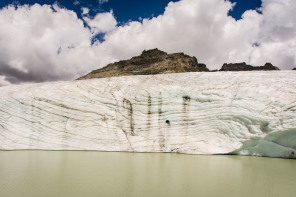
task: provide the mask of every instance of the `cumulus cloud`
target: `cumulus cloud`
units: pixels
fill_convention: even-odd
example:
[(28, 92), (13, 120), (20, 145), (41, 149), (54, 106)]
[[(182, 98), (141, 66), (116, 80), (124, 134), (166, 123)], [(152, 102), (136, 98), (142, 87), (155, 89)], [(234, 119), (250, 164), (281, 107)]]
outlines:
[[(182, 0), (178, 2), (168, 4), (163, 14), (151, 19), (144, 19), (140, 21), (132, 21), (119, 27), (112, 11), (98, 14), (92, 18), (88, 16), (88, 8), (82, 9), (83, 19), (88, 26), (84, 26), (83, 21), (72, 11), (61, 8), (56, 5), (46, 5), (20, 6), (16, 7), (10, 6), (0, 10), (0, 86), (12, 83), (63, 80), (71, 80), (93, 70), (104, 66), (108, 63), (122, 59), (126, 59), (140, 54), (143, 49), (158, 48), (168, 52), (183, 52), (197, 57), (199, 61), (206, 63), (210, 69), (219, 69), (224, 62), (238, 62), (245, 61), (253, 65), (262, 65), (266, 62), (271, 62), (282, 69), (292, 69), (296, 64), (296, 16), (294, 12), (296, 8), (296, 2), (292, 0), (262, 0), (261, 14), (253, 10), (246, 11), (243, 15), (241, 20), (237, 21), (227, 14), (235, 6), (228, 1), (220, 0)], [(90, 42), (98, 33), (104, 34), (104, 41)]]
[(82, 7), (82, 15), (86, 16), (87, 15), (88, 15), (90, 10), (88, 9), (90, 8)]
[[(228, 11), (234, 6), (229, 2), (218, 0), (204, 1), (186, 0), (175, 3), (171, 3), (167, 6), (163, 15), (150, 19), (145, 19), (141, 22), (131, 22), (123, 27), (119, 27), (114, 31), (106, 35), (106, 41), (102, 44), (106, 46), (115, 54), (121, 53), (123, 58), (129, 56), (129, 52), (135, 54), (144, 48), (147, 49), (156, 47), (169, 52), (177, 52), (182, 51), (190, 55), (194, 55), (201, 61), (209, 64), (209, 68), (216, 68), (222, 65), (226, 61), (242, 61), (248, 59), (248, 55), (252, 49), (252, 45), (256, 40), (256, 36), (261, 16), (256, 11), (249, 11), (241, 21), (237, 21), (227, 15)], [(126, 49), (124, 52), (122, 45)]]
[(263, 0), (263, 6), (261, 10), (263, 14), (262, 17), (263, 19), (260, 25), (258, 40), (260, 47), (256, 47), (251, 55), (251, 62), (256, 62), (261, 63), (265, 61), (269, 61), (275, 64), (284, 69), (292, 69), (296, 64), (296, 17), (295, 13), (296, 7), (296, 2), (292, 0)]
[(100, 13), (98, 14), (92, 19), (87, 16), (83, 17), (83, 18), (87, 23), (90, 26), (92, 34), (105, 33), (114, 30), (117, 24), (117, 22), (113, 15), (113, 11), (111, 10), (110, 12)]
[[(0, 75), (5, 76), (5, 80), (12, 83), (29, 82), (35, 82), (59, 80), (69, 80), (75, 78), (99, 65), (103, 65), (110, 61), (105, 51), (102, 47), (94, 49), (90, 39), (94, 36), (90, 30), (83, 25), (83, 21), (77, 18), (76, 14), (72, 11), (61, 8), (56, 5), (51, 6), (47, 5), (40, 5), (36, 4), (32, 6), (27, 5), (16, 8), (12, 6), (0, 10)], [(98, 54), (103, 56), (104, 58), (98, 57)]]

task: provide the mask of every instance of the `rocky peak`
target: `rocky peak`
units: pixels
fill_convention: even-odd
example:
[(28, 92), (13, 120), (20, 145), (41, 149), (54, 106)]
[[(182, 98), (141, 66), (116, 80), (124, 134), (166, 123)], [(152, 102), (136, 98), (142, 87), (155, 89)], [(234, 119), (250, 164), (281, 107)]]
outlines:
[[(95, 78), (102, 78), (119, 76), (140, 75), (166, 74), (171, 73), (194, 72), (204, 72), (209, 71), (205, 64), (199, 63), (195, 57), (192, 57), (183, 53), (177, 53), (169, 54), (156, 48), (149, 50), (145, 50), (138, 56), (133, 57), (128, 60), (123, 60), (118, 62), (112, 63), (100, 69), (95, 70), (88, 74), (77, 79), (79, 80)], [(263, 66), (253, 66), (249, 65), (244, 62), (239, 63), (224, 63), (220, 71), (242, 71), (265, 70), (279, 70), (279, 67), (274, 66), (270, 63), (267, 63)], [(213, 70), (212, 72), (219, 71), (217, 70)]]
[(247, 71), (252, 70), (252, 66), (250, 65), (248, 65), (244, 62), (240, 62), (242, 63), (228, 63), (230, 64), (224, 63), (221, 69), (219, 70), (222, 71)]
[(248, 65), (244, 62), (240, 62), (242, 63), (228, 63), (230, 64), (224, 63), (220, 71), (245, 71), (262, 70), (279, 70), (279, 68), (275, 66), (274, 67), (271, 63), (267, 63), (263, 66), (254, 66)]
[(180, 53), (168, 54), (156, 48), (157, 49), (144, 50), (140, 56), (134, 57), (129, 60), (125, 60), (109, 64), (101, 69), (95, 70), (88, 74), (84, 76), (79, 78), (79, 80), (83, 79), (98, 78), (112, 77), (117, 76), (140, 75), (165, 74), (170, 73), (193, 72), (209, 71), (205, 64), (199, 64), (196, 58), (191, 56)]
[(270, 63), (266, 63), (264, 66), (254, 67), (255, 69), (253, 70), (280, 70), (278, 67), (274, 66)]
[(167, 56), (167, 53), (156, 48), (154, 49), (148, 50), (144, 50), (140, 56), (140, 57), (145, 58), (149, 58), (162, 57)]

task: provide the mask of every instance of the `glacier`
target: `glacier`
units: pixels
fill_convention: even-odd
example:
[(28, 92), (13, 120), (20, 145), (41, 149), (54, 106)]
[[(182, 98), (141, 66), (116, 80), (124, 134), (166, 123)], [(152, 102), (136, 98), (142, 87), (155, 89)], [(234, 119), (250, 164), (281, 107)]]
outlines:
[(252, 71), (248, 72), (207, 72), (130, 76), (61, 82), (51, 82), (8, 86), (0, 88), (0, 150), (26, 150), (30, 149), (47, 150), (87, 150), (141, 152), (171, 152), (191, 154), (234, 154), (289, 158), (296, 158), (296, 72), (290, 71)]

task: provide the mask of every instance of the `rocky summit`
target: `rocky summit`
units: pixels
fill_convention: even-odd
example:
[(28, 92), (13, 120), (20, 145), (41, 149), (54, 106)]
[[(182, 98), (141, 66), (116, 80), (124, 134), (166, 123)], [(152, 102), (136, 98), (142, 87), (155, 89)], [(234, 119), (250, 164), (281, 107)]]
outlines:
[[(206, 65), (202, 63), (198, 63), (196, 57), (192, 57), (183, 53), (177, 53), (169, 54), (156, 48), (157, 49), (144, 50), (140, 56), (133, 57), (130, 59), (108, 64), (108, 65), (100, 69), (94, 70), (88, 74), (77, 79), (78, 80), (82, 80), (96, 78), (103, 78), (123, 76), (138, 75), (145, 75), (166, 74), (173, 73), (196, 72), (208, 72), (209, 70)], [(219, 71), (246, 71), (267, 70), (280, 70), (278, 67), (274, 66), (270, 63), (267, 63), (263, 66), (255, 66), (249, 65), (244, 62), (240, 63), (224, 63), (222, 67)], [(219, 70), (212, 70), (212, 72), (218, 71)]]
[(129, 60), (125, 60), (109, 64), (103, 68), (95, 70), (88, 74), (77, 79), (80, 80), (95, 78), (102, 78), (119, 76), (138, 75), (145, 75), (164, 74), (173, 73), (192, 72), (196, 72), (209, 71), (205, 64), (198, 63), (197, 59), (183, 53), (178, 53), (168, 54), (156, 48), (151, 50), (144, 50), (140, 56), (133, 57)]
[(267, 63), (263, 66), (254, 66), (248, 65), (244, 62), (240, 63), (234, 63), (226, 64), (228, 63), (223, 64), (222, 69), (221, 67), (220, 71), (245, 71), (262, 70), (281, 70), (278, 67), (274, 66), (270, 63)]

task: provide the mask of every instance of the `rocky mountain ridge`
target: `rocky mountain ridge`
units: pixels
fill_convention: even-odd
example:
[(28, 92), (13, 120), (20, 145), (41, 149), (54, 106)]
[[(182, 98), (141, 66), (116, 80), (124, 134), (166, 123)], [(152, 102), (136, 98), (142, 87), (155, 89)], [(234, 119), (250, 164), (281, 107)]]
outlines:
[(254, 66), (248, 65), (244, 62), (240, 63), (228, 63), (230, 64), (224, 63), (220, 71), (246, 71), (263, 70), (281, 70), (278, 67), (274, 66), (270, 63), (267, 63), (263, 66)]
[(198, 63), (197, 58), (189, 56), (182, 53), (167, 54), (166, 52), (161, 51), (157, 49), (153, 49), (151, 50), (143, 51), (141, 55), (134, 57), (129, 60), (123, 60), (118, 62), (112, 63), (100, 69), (95, 70), (88, 74), (77, 79), (80, 80), (94, 78), (101, 78), (118, 76), (139, 75), (167, 74), (170, 73), (195, 72), (200, 72), (209, 71), (205, 64)]
[[(177, 53), (169, 54), (156, 48), (157, 49), (144, 50), (140, 56), (132, 57), (131, 59), (119, 61), (120, 62), (111, 63), (104, 67), (93, 71), (88, 74), (77, 79), (77, 80), (81, 80), (95, 78), (103, 78), (119, 76), (140, 75), (168, 74), (171, 73), (196, 72), (208, 72), (210, 71), (205, 64), (199, 63), (196, 57), (192, 57), (183, 53)], [(271, 64), (272, 63), (267, 63), (263, 66), (253, 67), (255, 66), (248, 65), (244, 62), (240, 63), (229, 64), (225, 63), (219, 71), (241, 71), (264, 70), (280, 70), (276, 67)]]

